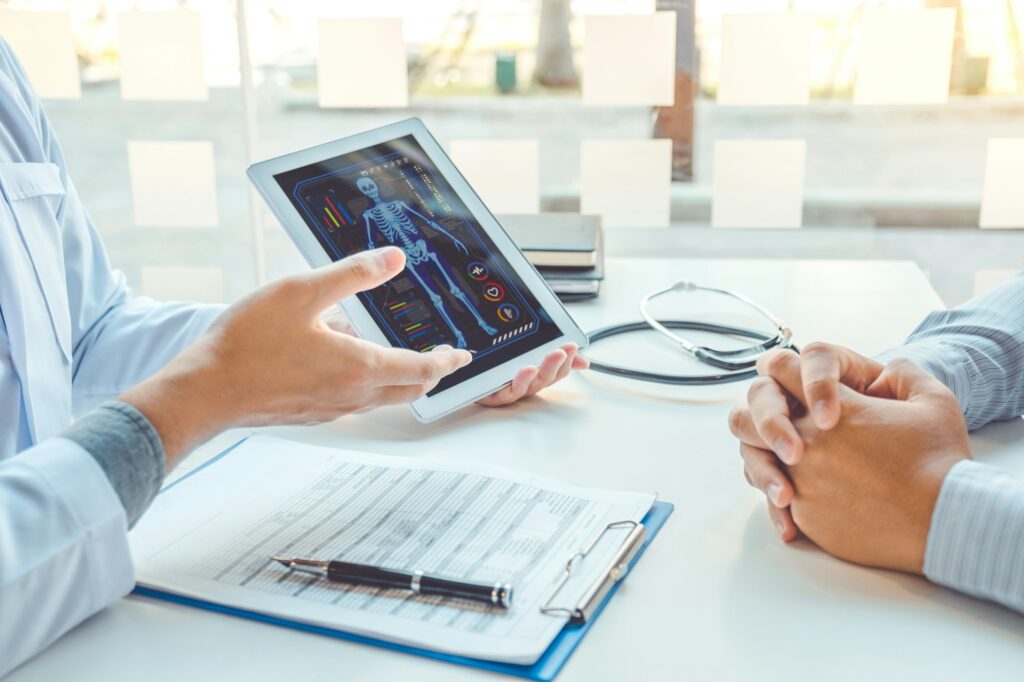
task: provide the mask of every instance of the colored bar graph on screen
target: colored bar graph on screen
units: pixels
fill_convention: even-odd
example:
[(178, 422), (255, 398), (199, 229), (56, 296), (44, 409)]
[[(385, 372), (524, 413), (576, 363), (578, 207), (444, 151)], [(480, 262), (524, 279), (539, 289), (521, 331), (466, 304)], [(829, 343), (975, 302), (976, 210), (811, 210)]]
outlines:
[(401, 300), (386, 304), (386, 313), (394, 324), (393, 328), (399, 336), (404, 339), (403, 345), (413, 350), (423, 352), (435, 347), (440, 343), (446, 342), (443, 332), (431, 322), (432, 309), (425, 307), (422, 301), (412, 298)]
[(338, 209), (329, 197), (324, 197), (329, 207), (332, 209), (333, 213), (342, 223), (347, 225), (351, 221), (346, 221), (341, 215), (338, 210)]
[[(342, 214), (347, 224), (355, 224), (355, 222), (345, 208), (343, 203), (337, 202), (335, 196), (335, 201), (331, 205)], [(333, 195), (335, 194), (335, 190), (330, 188), (329, 193)], [(332, 200), (328, 198), (328, 202)]]
[(338, 222), (334, 216), (326, 206), (325, 205), (324, 210), (324, 211), (333, 223), (334, 223), (335, 227), (340, 227), (339, 223)]

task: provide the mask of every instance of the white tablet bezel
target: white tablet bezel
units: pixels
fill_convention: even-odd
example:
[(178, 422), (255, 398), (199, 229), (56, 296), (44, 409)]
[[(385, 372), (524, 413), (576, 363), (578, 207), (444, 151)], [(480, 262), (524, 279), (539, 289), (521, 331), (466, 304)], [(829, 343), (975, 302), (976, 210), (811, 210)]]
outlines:
[[(508, 262), (559, 329), (560, 335), (536, 348), (516, 356), (480, 374), (465, 380), (433, 396), (425, 396), (410, 404), (412, 411), (420, 421), (429, 422), (448, 414), (509, 384), (518, 369), (527, 365), (537, 365), (547, 353), (565, 343), (573, 342), (583, 348), (588, 340), (555, 294), (514, 243), (418, 117), (410, 118), (386, 126), (253, 164), (247, 172), (249, 178), (312, 268), (331, 264), (331, 259), (275, 179), (275, 175), (409, 135), (413, 136)], [(387, 346), (393, 346), (357, 296), (339, 302), (355, 328), (363, 338)]]

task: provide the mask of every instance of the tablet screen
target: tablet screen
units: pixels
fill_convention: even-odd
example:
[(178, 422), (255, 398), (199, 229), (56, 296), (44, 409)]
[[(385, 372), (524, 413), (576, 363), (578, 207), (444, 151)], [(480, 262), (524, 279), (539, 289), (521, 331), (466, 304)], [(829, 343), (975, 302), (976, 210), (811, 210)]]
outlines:
[(560, 331), (412, 135), (400, 138), (273, 176), (333, 261), (367, 249), (395, 245), (406, 253), (406, 268), (394, 280), (358, 296), (394, 346), (425, 352), (442, 343), (472, 351), (475, 361), (442, 381), (430, 396), (560, 336)]

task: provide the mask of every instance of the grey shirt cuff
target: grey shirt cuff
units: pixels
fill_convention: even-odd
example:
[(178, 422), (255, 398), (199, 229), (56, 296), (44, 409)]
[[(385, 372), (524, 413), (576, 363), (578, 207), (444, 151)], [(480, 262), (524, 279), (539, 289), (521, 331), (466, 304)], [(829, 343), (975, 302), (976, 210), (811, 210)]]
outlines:
[(82, 447), (96, 460), (105, 473), (125, 509), (129, 527), (133, 526), (149, 506), (161, 486), (165, 473), (165, 451), (159, 435), (146, 417), (134, 407), (119, 401), (108, 401), (79, 419), (60, 436)]

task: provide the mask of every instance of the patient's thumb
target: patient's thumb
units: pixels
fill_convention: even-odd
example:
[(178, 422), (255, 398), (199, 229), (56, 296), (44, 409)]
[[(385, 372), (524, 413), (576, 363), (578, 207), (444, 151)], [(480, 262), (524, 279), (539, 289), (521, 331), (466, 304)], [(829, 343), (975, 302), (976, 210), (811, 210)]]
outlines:
[(948, 393), (948, 388), (919, 365), (908, 359), (902, 358), (896, 358), (887, 364), (880, 376), (869, 389), (869, 394), (878, 397), (887, 397), (899, 400), (913, 400)]

